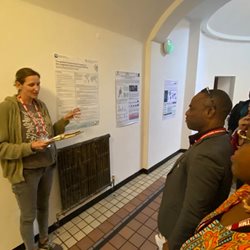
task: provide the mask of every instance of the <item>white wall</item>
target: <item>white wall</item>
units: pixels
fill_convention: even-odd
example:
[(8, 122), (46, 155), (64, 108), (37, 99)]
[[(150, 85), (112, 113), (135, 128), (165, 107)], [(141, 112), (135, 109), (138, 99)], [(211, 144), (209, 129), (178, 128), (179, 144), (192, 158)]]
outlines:
[(200, 46), (200, 52), (198, 64), (197, 79), (196, 85), (198, 90), (208, 86), (213, 88), (214, 78), (216, 76), (235, 76), (235, 85), (234, 90), (233, 103), (235, 104), (239, 101), (248, 99), (248, 93), (250, 89), (250, 75), (249, 71), (250, 65), (250, 43), (244, 43), (228, 42), (224, 41), (214, 40), (204, 35), (201, 35)]
[[(1, 32), (0, 49), (2, 62), (0, 70), (2, 81), (1, 85), (0, 102), (8, 95), (12, 95), (16, 92), (13, 84), (15, 72), (20, 68), (26, 66), (31, 67), (41, 73), (42, 89), (39, 97), (47, 102), (53, 120), (56, 120), (56, 98), (53, 53), (65, 54), (69, 56), (99, 60), (99, 77), (100, 125), (86, 129), (84, 134), (77, 138), (63, 143), (60, 147), (89, 139), (103, 134), (110, 133), (111, 166), (112, 174), (116, 176), (116, 184), (140, 170), (140, 132), (141, 124), (137, 123), (123, 128), (116, 128), (115, 113), (115, 71), (119, 70), (135, 72), (141, 72), (143, 57), (143, 45), (137, 41), (63, 15), (34, 6), (24, 1), (18, 0), (2, 0), (0, 11)], [(183, 119), (188, 99), (191, 99), (190, 88), (195, 88), (190, 81), (186, 86), (186, 73), (189, 37), (189, 25), (187, 21), (181, 21), (168, 37), (173, 40), (175, 49), (172, 54), (164, 56), (160, 53), (160, 44), (152, 43), (151, 86), (148, 162), (149, 168), (187, 144), (181, 141), (182, 137), (187, 141), (182, 129), (186, 126)], [(199, 56), (196, 86), (197, 91), (206, 86), (212, 87), (214, 76), (236, 76), (234, 102), (247, 98), (249, 87), (249, 80), (248, 71), (250, 63), (249, 59), (250, 48), (248, 44), (228, 43), (214, 40), (201, 36), (200, 52)], [(10, 250), (22, 242), (18, 231), (19, 213), (14, 196), (11, 191), (10, 185), (6, 179), (0, 177), (0, 196), (1, 200), (0, 209), (0, 249)], [(177, 112), (175, 117), (167, 120), (162, 120), (164, 80), (169, 79), (178, 81), (178, 95)], [(50, 224), (54, 223), (56, 213), (61, 211), (58, 181), (56, 175), (51, 197)]]
[[(181, 130), (183, 125), (183, 112), (186, 108), (185, 106), (183, 110), (183, 103), (186, 75), (187, 59), (189, 32), (189, 22), (182, 20), (175, 28), (168, 37), (173, 41), (174, 47), (174, 51), (168, 55), (163, 55), (161, 52), (161, 44), (157, 43), (152, 43), (151, 79), (150, 92), (151, 93), (150, 104), (149, 139), (149, 147), (148, 152), (149, 166), (152, 166), (156, 164), (167, 156), (175, 152), (181, 148)], [(162, 118), (163, 108), (164, 80), (176, 80), (178, 84), (178, 94), (176, 117), (164, 120)]]
[[(199, 49), (200, 33), (200, 21), (191, 21), (190, 24), (189, 36), (188, 47), (187, 70), (186, 68), (187, 75), (186, 73), (186, 82), (184, 100), (184, 106), (185, 112), (188, 108), (192, 98), (195, 94), (197, 74), (198, 62)], [(189, 140), (187, 140), (187, 137), (192, 133), (194, 133), (194, 131), (190, 131), (186, 125), (185, 119), (186, 120), (185, 114), (183, 114), (183, 125), (181, 133), (181, 148), (185, 149), (189, 147)]]
[[(140, 123), (121, 128), (116, 128), (115, 113), (115, 71), (120, 70), (141, 73), (143, 45), (137, 41), (79, 21), (75, 19), (43, 9), (20, 0), (2, 0), (0, 10), (1, 36), (0, 43), (1, 65), (0, 71), (1, 79), (1, 85), (0, 102), (6, 96), (15, 94), (16, 90), (13, 86), (15, 73), (19, 68), (28, 66), (33, 68), (41, 74), (41, 88), (40, 98), (45, 101), (54, 121), (56, 117), (56, 103), (53, 53), (57, 53), (75, 57), (94, 59), (98, 60), (99, 66), (100, 125), (85, 130), (84, 134), (74, 140), (66, 142), (71, 143), (84, 140), (108, 133), (111, 133), (111, 164), (112, 174), (116, 176), (116, 184), (140, 170)], [(6, 179), (0, 177), (0, 195), (1, 199), (0, 210), (0, 249), (8, 250), (22, 243), (19, 233), (19, 213), (14, 196), (11, 191), (11, 187)], [(51, 198), (50, 224), (54, 223), (56, 213), (61, 211), (58, 182), (55, 177)]]

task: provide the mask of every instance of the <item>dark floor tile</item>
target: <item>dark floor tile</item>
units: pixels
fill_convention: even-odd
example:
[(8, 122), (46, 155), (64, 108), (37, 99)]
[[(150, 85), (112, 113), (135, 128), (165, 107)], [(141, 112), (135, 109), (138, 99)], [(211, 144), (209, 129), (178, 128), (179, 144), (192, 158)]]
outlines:
[(144, 225), (153, 230), (155, 230), (157, 227), (157, 221), (151, 218), (149, 218), (144, 224)]
[(155, 190), (159, 189), (159, 184), (156, 183), (158, 182), (155, 182), (146, 189), (150, 190), (152, 192), (157, 191)]
[(117, 215), (122, 218), (124, 218), (128, 216), (129, 212), (125, 209), (123, 207), (115, 213)]
[[(151, 202), (138, 214), (126, 225), (107, 242), (100, 248), (97, 250), (135, 250), (139, 249), (148, 250), (158, 250), (155, 242), (155, 236), (158, 232), (157, 226), (157, 222), (158, 212), (161, 200), (162, 195), (160, 194)], [(123, 219), (128, 217), (132, 211), (134, 211), (139, 205), (143, 205), (145, 201), (147, 201), (152, 194), (160, 189), (165, 180), (161, 180), (154, 183), (149, 187), (138, 195), (127, 204), (126, 204), (114, 214), (86, 236), (69, 250), (84, 250), (93, 249), (95, 243), (107, 239), (109, 233), (111, 233), (115, 226), (122, 222)]]
[(159, 187), (165, 184), (166, 180), (166, 178), (162, 177), (161, 177), (156, 181), (154, 183), (155, 185), (159, 185), (157, 186)]
[(134, 218), (143, 224), (145, 223), (148, 218), (148, 216), (144, 215), (146, 214), (141, 213), (139, 214)]
[(147, 208), (144, 208), (141, 212), (148, 216), (154, 215), (153, 214), (155, 211), (149, 207), (145, 207)]
[(90, 238), (95, 242), (96, 242), (104, 236), (104, 232), (103, 232), (98, 228), (95, 229), (88, 234), (89, 239)]
[(137, 233), (135, 233), (129, 240), (130, 244), (131, 243), (138, 248), (147, 240), (139, 234)]
[(137, 232), (141, 235), (146, 238), (150, 236), (154, 230), (149, 229), (147, 226), (143, 225), (143, 226), (139, 228)]
[(118, 249), (116, 248), (109, 243), (105, 244), (102, 248), (101, 246), (100, 250), (114, 250)]
[(136, 205), (134, 206), (138, 206), (142, 204), (141, 200), (136, 197), (135, 198), (131, 200), (131, 204)]
[(159, 204), (156, 202), (155, 201), (151, 202), (148, 206), (150, 208), (154, 210), (155, 211), (157, 211), (159, 208)]
[(158, 196), (155, 200), (155, 202), (159, 204), (160, 205), (162, 198)]
[(150, 218), (157, 221), (158, 219), (158, 209)]
[(134, 233), (134, 230), (133, 230), (127, 226), (126, 226), (120, 230), (119, 233), (119, 234), (125, 238), (125, 239), (129, 239)]
[(113, 228), (113, 226), (110, 222), (106, 221), (104, 222), (97, 227), (102, 231), (102, 232), (106, 234), (106, 233), (110, 232)]
[(157, 250), (158, 249), (157, 245), (152, 243), (149, 241), (145, 241), (141, 247), (138, 249), (143, 250)]
[(138, 248), (133, 245), (129, 242), (128, 241), (120, 248), (118, 249), (123, 250), (137, 250)]
[(158, 232), (157, 231), (153, 231), (153, 232), (148, 238), (148, 239), (151, 243), (156, 244), (155, 241), (155, 236)]
[(115, 226), (116, 225), (121, 222), (122, 218), (121, 220), (121, 217), (116, 214), (113, 214), (112, 216), (107, 219), (107, 221), (111, 223), (111, 224)]
[(109, 243), (118, 249), (120, 249), (122, 245), (126, 242), (126, 238), (125, 240), (121, 235), (117, 234), (109, 241)]
[(143, 202), (148, 198), (148, 196), (142, 193), (141, 193), (136, 197), (139, 199)]
[(75, 245), (71, 247), (70, 246), (69, 250), (79, 250), (81, 249), (76, 246), (78, 245)]
[(143, 224), (140, 222), (136, 220), (133, 220), (128, 223), (128, 227), (129, 227), (135, 231), (137, 231)]
[(152, 193), (152, 191), (148, 189), (145, 189), (142, 193), (147, 196), (150, 196)]
[(94, 243), (88, 236), (86, 236), (76, 244), (77, 246), (78, 247), (82, 250), (86, 250), (91, 247)]
[(123, 207), (123, 208), (127, 210), (129, 213), (133, 211), (136, 207), (136, 206), (130, 203), (129, 203), (127, 204)]

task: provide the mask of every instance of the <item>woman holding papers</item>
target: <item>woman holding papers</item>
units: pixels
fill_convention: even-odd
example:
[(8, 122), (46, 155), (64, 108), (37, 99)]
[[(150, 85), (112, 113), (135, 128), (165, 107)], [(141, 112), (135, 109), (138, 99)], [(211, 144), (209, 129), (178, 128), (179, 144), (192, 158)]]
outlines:
[[(48, 215), (49, 197), (51, 189), (53, 176), (53, 170), (56, 164), (56, 149), (54, 143), (49, 139), (56, 135), (63, 133), (69, 120), (80, 114), (80, 110), (78, 108), (71, 111), (53, 125), (46, 105), (38, 98), (40, 87), (40, 74), (29, 68), (22, 68), (16, 72), (15, 87), (19, 90), (17, 94), (11, 97), (6, 97), (4, 101), (0, 104), (0, 115), (1, 119), (0, 126), (0, 158), (4, 177), (8, 178), (12, 185), (12, 190), (16, 197), (20, 211), (20, 232), (26, 248), (26, 250), (43, 249), (62, 249), (59, 245), (51, 244), (48, 237)], [(39, 230), (39, 236), (38, 249), (34, 241), (33, 223), (35, 219), (37, 219)]]

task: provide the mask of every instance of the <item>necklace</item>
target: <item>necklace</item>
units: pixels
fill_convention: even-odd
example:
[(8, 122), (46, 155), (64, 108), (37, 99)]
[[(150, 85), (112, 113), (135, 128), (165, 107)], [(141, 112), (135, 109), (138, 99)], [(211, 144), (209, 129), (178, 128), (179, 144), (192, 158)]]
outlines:
[(34, 124), (36, 129), (36, 133), (38, 137), (47, 137), (48, 134), (46, 130), (46, 126), (43, 118), (41, 113), (38, 108), (35, 102), (33, 100), (32, 103), (35, 108), (35, 110), (38, 116), (38, 118), (35, 117), (33, 113), (29, 110), (28, 109), (27, 105), (25, 104), (20, 95), (19, 94), (18, 98), (20, 101), (24, 109), (27, 113), (29, 117), (30, 117)]

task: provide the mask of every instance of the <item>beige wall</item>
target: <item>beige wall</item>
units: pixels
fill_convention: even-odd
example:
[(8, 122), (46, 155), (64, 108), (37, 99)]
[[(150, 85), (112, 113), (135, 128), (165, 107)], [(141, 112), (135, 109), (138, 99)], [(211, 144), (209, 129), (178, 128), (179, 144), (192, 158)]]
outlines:
[[(61, 14), (43, 9), (21, 0), (2, 0), (0, 11), (1, 34), (0, 43), (1, 67), (0, 66), (1, 82), (0, 102), (8, 95), (12, 95), (16, 92), (13, 84), (15, 72), (21, 67), (29, 66), (41, 73), (41, 89), (40, 98), (45, 101), (49, 109), (53, 120), (56, 120), (56, 104), (55, 81), (53, 53), (57, 53), (69, 56), (99, 60), (99, 70), (100, 125), (86, 129), (84, 134), (70, 142), (65, 142), (59, 145), (61, 147), (101, 135), (110, 133), (111, 171), (118, 183), (140, 170), (141, 166), (140, 152), (142, 147), (140, 143), (141, 137), (141, 122), (121, 128), (116, 128), (115, 111), (115, 71), (119, 70), (143, 73), (142, 68), (144, 58), (143, 51), (143, 44), (130, 38), (88, 24)], [(199, 51), (199, 61), (195, 57), (191, 66), (199, 64), (198, 71), (194, 70), (191, 72), (186, 69), (189, 52), (192, 60), (192, 51), (188, 45), (190, 33), (189, 24), (183, 20), (170, 35), (174, 42), (175, 50), (172, 55), (163, 57), (159, 52), (161, 44), (151, 43), (150, 95), (149, 102), (145, 104), (149, 109), (149, 129), (148, 134), (149, 142), (147, 151), (148, 167), (152, 166), (182, 147), (187, 145), (187, 136), (190, 131), (185, 130), (184, 113), (195, 89), (199, 89), (208, 83), (216, 75), (228, 74), (237, 76), (236, 83), (235, 101), (241, 99), (245, 99), (246, 89), (249, 85), (248, 76), (249, 61), (242, 59), (250, 51), (247, 45), (243, 45), (243, 49), (234, 51), (235, 44), (215, 42), (203, 37)], [(14, 196), (11, 191), (11, 187), (6, 179), (0, 177), (0, 196), (1, 200), (0, 209), (0, 249), (8, 250), (22, 243), (18, 230), (19, 214)], [(178, 80), (178, 95), (177, 114), (174, 119), (162, 121), (163, 95), (163, 84), (165, 79)], [(50, 218), (50, 224), (54, 223), (56, 214), (61, 211), (59, 189), (57, 177), (56, 175), (51, 195)], [(199, 41), (199, 33), (196, 37), (191, 32), (191, 38), (197, 38), (197, 45)], [(196, 83), (189, 79), (197, 79)]]
[[(1, 102), (7, 95), (13, 95), (16, 91), (13, 85), (15, 72), (22, 67), (32, 67), (41, 74), (41, 87), (40, 98), (45, 101), (50, 111), (53, 120), (57, 119), (56, 112), (55, 79), (53, 53), (60, 53), (68, 56), (98, 60), (99, 66), (99, 81), (100, 121), (99, 125), (85, 130), (84, 134), (76, 140), (81, 141), (108, 133), (111, 133), (111, 166), (112, 174), (116, 176), (116, 183), (121, 181), (140, 170), (140, 123), (122, 128), (116, 128), (115, 111), (115, 71), (119, 70), (141, 73), (143, 45), (137, 41), (79, 21), (32, 5), (20, 0), (2, 0), (0, 11), (1, 34), (0, 43), (1, 65), (0, 69), (1, 81), (1, 89), (0, 98)], [(22, 243), (19, 233), (19, 213), (14, 196), (11, 191), (11, 187), (6, 179), (0, 177), (0, 195), (1, 199), (0, 212), (0, 249), (8, 250)], [(60, 211), (60, 201), (58, 184), (56, 176), (51, 196), (50, 223), (54, 223), (56, 213)]]
[[(167, 55), (162, 52), (161, 44), (157, 43), (152, 43), (151, 70), (150, 100), (149, 143), (148, 156), (149, 162), (149, 166), (153, 166), (165, 158), (181, 148), (181, 135), (182, 127), (186, 126), (183, 122), (183, 112), (187, 109), (184, 106), (183, 100), (185, 93), (187, 60), (189, 32), (189, 23), (183, 19), (170, 34), (168, 38), (171, 39), (174, 45), (174, 49), (172, 53)], [(177, 105), (175, 117), (163, 120), (162, 116), (163, 112), (163, 105), (164, 83), (165, 80), (172, 80), (177, 81)], [(187, 134), (183, 140), (187, 141)]]

